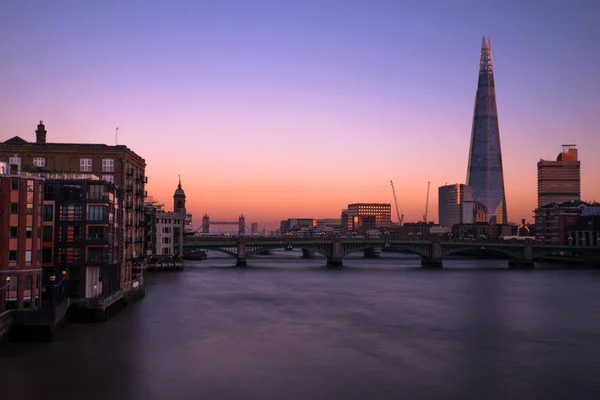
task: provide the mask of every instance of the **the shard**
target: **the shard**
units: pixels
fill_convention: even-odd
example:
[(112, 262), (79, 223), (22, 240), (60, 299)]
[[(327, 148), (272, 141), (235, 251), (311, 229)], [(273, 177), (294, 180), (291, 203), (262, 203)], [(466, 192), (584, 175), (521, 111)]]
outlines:
[(467, 176), (467, 183), (472, 189), (473, 198), (482, 206), (486, 213), (486, 219), (488, 223), (507, 224), (507, 216), (500, 140), (491, 48), (491, 42), (488, 37), (487, 43), (484, 36), (482, 44), (478, 84), (475, 101)]

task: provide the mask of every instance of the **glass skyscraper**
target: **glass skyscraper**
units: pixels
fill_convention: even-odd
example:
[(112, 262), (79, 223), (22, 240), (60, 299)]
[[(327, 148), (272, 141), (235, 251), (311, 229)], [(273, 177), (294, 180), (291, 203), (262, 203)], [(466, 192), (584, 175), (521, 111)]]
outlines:
[(473, 198), (481, 203), (487, 210), (486, 220), (490, 223), (507, 224), (507, 216), (502, 161), (496, 100), (490, 38), (486, 41), (484, 36), (482, 43), (478, 84), (475, 102), (466, 185), (471, 186)]

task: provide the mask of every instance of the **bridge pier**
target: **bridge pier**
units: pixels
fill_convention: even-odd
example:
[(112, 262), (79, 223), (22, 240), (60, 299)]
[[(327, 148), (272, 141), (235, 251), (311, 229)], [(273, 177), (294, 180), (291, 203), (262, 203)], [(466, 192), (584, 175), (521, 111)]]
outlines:
[(343, 253), (342, 244), (339, 238), (335, 238), (332, 243), (331, 248), (331, 256), (328, 256), (327, 263), (328, 267), (342, 267), (343, 263), (342, 259)]
[(369, 259), (380, 258), (381, 254), (381, 250), (376, 248), (369, 248), (364, 250), (364, 258)]
[(443, 268), (442, 257), (441, 240), (439, 236), (434, 236), (431, 240), (431, 257), (421, 259), (421, 268)]
[(246, 259), (246, 246), (244, 241), (239, 241), (237, 244), (237, 249), (236, 266), (239, 267), (245, 267), (247, 266)]
[(302, 258), (305, 259), (310, 259), (314, 258), (315, 254), (315, 252), (307, 249), (302, 249)]
[(439, 268), (441, 269), (443, 267), (443, 263), (441, 259), (437, 258), (422, 258), (421, 261), (421, 267), (424, 268), (430, 269)]
[(526, 239), (522, 254), (522, 259), (511, 259), (508, 264), (510, 269), (519, 269), (532, 268), (534, 267), (533, 254), (533, 243), (531, 239)]

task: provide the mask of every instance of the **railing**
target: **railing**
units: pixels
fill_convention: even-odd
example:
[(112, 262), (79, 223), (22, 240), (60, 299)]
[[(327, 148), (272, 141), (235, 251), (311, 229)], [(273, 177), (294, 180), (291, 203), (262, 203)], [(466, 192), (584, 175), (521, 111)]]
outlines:
[(101, 263), (112, 263), (113, 259), (110, 255), (106, 254), (99, 255), (93, 254), (95, 255), (88, 255), (86, 258), (86, 263), (98, 264)]
[(101, 233), (99, 234), (89, 234), (87, 237), (87, 241), (100, 242), (112, 242), (113, 238), (112, 234), (105, 233)]

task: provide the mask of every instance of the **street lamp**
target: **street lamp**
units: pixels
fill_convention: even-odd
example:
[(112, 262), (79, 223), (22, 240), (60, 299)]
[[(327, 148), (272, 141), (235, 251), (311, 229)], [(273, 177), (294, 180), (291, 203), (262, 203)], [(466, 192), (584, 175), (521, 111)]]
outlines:
[(55, 302), (54, 295), (54, 283), (56, 279), (56, 277), (55, 275), (51, 275), (49, 279), (50, 279), (51, 283), (51, 304), (53, 309), (54, 307), (54, 300)]
[(9, 296), (10, 282), (11, 278), (12, 277), (8, 276), (6, 278), (6, 309), (8, 309)]

